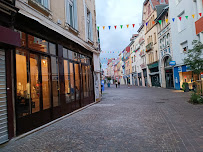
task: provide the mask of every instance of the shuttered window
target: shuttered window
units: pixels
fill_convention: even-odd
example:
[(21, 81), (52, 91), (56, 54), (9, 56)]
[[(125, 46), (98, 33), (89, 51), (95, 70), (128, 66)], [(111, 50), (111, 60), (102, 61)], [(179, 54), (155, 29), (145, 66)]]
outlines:
[(0, 144), (7, 141), (8, 139), (8, 134), (7, 117), (7, 104), (6, 87), (6, 79), (5, 62), (5, 52), (2, 50), (0, 50)]

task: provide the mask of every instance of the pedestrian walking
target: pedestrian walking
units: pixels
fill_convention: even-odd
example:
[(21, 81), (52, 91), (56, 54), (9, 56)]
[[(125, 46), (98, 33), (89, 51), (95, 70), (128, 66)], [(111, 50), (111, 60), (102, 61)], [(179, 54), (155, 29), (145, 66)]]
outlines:
[(116, 80), (116, 84), (115, 82), (116, 85), (116, 89), (117, 88), (118, 82)]
[(118, 86), (120, 89), (120, 82), (118, 82)]

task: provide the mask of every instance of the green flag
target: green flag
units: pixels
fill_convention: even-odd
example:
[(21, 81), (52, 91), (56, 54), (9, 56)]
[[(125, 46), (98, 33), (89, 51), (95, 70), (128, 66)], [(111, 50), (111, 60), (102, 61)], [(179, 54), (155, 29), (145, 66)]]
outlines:
[(99, 26), (97, 26), (98, 31), (99, 30)]
[(160, 25), (162, 22), (162, 20), (159, 20)]
[(184, 16), (186, 17), (187, 20), (188, 18), (188, 16)]
[(120, 25), (120, 26), (122, 30), (123, 25)]

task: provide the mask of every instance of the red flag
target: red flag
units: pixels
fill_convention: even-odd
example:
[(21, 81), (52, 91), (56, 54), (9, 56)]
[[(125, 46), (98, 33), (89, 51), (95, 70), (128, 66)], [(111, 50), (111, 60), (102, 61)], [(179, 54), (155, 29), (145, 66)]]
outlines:
[(153, 26), (155, 23), (155, 21), (152, 21)]
[(202, 13), (199, 13), (200, 16), (202, 16)]
[(134, 29), (135, 25), (135, 24), (132, 24)]
[(118, 26), (114, 26), (116, 30), (116, 28)]
[(182, 17), (179, 17), (179, 18), (181, 22)]

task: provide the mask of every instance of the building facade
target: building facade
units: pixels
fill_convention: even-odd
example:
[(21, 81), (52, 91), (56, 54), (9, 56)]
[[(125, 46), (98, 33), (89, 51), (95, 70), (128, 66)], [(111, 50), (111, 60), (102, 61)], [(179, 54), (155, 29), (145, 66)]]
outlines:
[[(199, 37), (196, 35), (195, 22), (198, 18), (199, 13), (197, 12), (202, 10), (198, 10), (197, 7), (202, 7), (198, 5), (202, 2), (198, 1), (188, 1), (186, 2), (182, 0), (180, 1), (181, 0), (178, 1), (171, 1), (169, 4), (170, 11), (169, 12), (169, 16), (176, 19), (175, 21), (171, 23), (171, 37), (172, 41), (173, 59), (176, 63), (175, 67), (174, 68), (174, 83), (175, 89), (181, 89), (182, 87), (183, 82), (185, 82), (189, 83), (189, 88), (192, 89), (192, 86), (193, 82), (197, 80), (199, 78), (195, 75), (193, 75), (192, 71), (191, 71), (189, 66), (185, 65), (184, 64), (183, 60), (187, 55), (187, 51), (193, 47), (192, 44), (193, 40), (197, 40), (201, 37), (202, 37), (200, 32)], [(196, 16), (192, 17), (193, 13)], [(185, 15), (189, 17), (186, 19)]]
[(174, 88), (173, 68), (169, 63), (173, 60), (173, 54), (171, 46), (171, 29), (170, 24), (171, 20), (169, 20), (169, 7), (168, 5), (166, 6), (160, 10), (158, 16), (155, 20), (157, 23), (158, 35), (159, 53), (159, 61), (160, 73), (160, 77), (161, 87), (166, 88), (170, 88), (168, 89)]
[[(11, 93), (11, 99), (6, 98), (9, 105), (14, 108), (8, 111), (8, 119), (9, 121), (8, 134), (12, 133), (9, 138), (24, 133), (49, 122), (82, 107), (99, 100), (101, 95), (100, 74), (100, 64), (99, 60), (100, 50), (98, 47), (98, 40), (96, 24), (95, 1), (85, 0), (84, 1), (74, 0), (57, 1), (53, 0), (16, 0), (15, 3), (16, 10), (19, 10), (15, 17), (15, 21), (12, 27), (14, 31), (13, 35), (17, 34), (20, 39), (16, 38), (15, 43), (19, 40), (19, 44), (12, 44), (12, 48), (8, 56), (10, 64), (6, 65), (12, 76), (6, 78), (13, 86), (7, 87), (7, 93)], [(4, 42), (0, 42), (4, 48), (8, 45)], [(14, 117), (9, 116), (11, 112)], [(14, 40), (11, 40), (7, 43), (10, 43)], [(8, 53), (7, 49), (5, 52)]]

